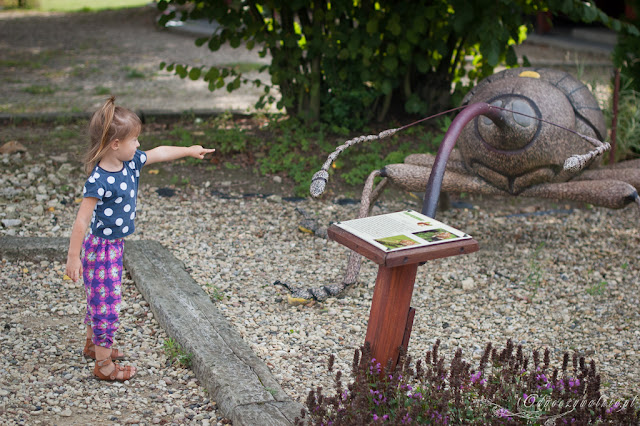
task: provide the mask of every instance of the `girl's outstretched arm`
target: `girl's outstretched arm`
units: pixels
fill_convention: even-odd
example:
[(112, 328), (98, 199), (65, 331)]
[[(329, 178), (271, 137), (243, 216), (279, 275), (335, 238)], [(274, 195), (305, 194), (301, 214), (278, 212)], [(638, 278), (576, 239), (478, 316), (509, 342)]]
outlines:
[(82, 276), (82, 265), (80, 257), (81, 250), (84, 237), (91, 220), (93, 212), (99, 199), (92, 197), (87, 197), (81, 202), (77, 216), (72, 229), (66, 266), (66, 275), (75, 282)]
[(201, 159), (207, 154), (215, 151), (215, 149), (206, 149), (199, 145), (195, 145), (188, 147), (166, 146), (160, 146), (152, 149), (146, 152), (147, 158), (146, 165), (159, 162), (170, 161), (186, 157), (191, 157)]

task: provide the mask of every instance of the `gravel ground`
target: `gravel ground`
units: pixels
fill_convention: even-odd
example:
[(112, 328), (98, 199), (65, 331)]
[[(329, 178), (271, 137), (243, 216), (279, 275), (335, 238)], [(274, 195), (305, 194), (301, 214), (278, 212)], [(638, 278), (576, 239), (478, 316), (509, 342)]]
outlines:
[(0, 423), (7, 425), (16, 424), (65, 424), (84, 425), (96, 422), (115, 424), (164, 424), (168, 423), (221, 424), (226, 421), (217, 414), (215, 402), (210, 401), (205, 390), (201, 388), (192, 371), (168, 360), (163, 347), (168, 337), (158, 325), (144, 300), (131, 280), (126, 279), (123, 286), (127, 303), (124, 311), (119, 346), (130, 358), (122, 362), (138, 366), (136, 377), (125, 384), (100, 382), (92, 377), (93, 361), (87, 362), (81, 353), (84, 342), (82, 318), (84, 309), (82, 284), (63, 279), (64, 264), (57, 262), (10, 262), (2, 261), (0, 316), (2, 355), (5, 360), (0, 372), (3, 378), (0, 387)]
[[(636, 206), (616, 211), (551, 201), (466, 197), (466, 206), (440, 214), (437, 218), (474, 236), (482, 246), (478, 253), (430, 262), (419, 268), (413, 299), (416, 314), (409, 349), (411, 356), (421, 358), (438, 337), (448, 358), (461, 346), (466, 358), (476, 363), (486, 342), (503, 345), (509, 337), (528, 350), (549, 347), (557, 363), (565, 351), (573, 351), (595, 360), (602, 377), (604, 395), (630, 398), (639, 394), (640, 360), (640, 266), (637, 262), (637, 249), (640, 239)], [(187, 265), (188, 270), (294, 399), (303, 402), (308, 391), (317, 386), (332, 387), (325, 365), (329, 353), (337, 356), (336, 366), (348, 373), (354, 349), (363, 343), (377, 266), (366, 260), (359, 284), (342, 298), (298, 306), (289, 306), (285, 289), (272, 283), (278, 280), (299, 285), (316, 285), (340, 280), (348, 251), (340, 245), (298, 231), (299, 208), (316, 216), (320, 223), (355, 218), (358, 205), (338, 203), (336, 199), (291, 201), (276, 194), (269, 197), (244, 196), (232, 181), (175, 188), (175, 196), (164, 197), (142, 180), (136, 238), (159, 240)], [(2, 262), (0, 312), (2, 351), (9, 380), (0, 386), (0, 422), (55, 420), (66, 412), (55, 413), (69, 400), (73, 415), (114, 416), (123, 421), (145, 415), (146, 409), (159, 421), (215, 416), (215, 405), (208, 401), (190, 371), (168, 366), (162, 347), (165, 338), (132, 284), (127, 285), (128, 308), (120, 341), (126, 352), (138, 354), (139, 377), (126, 386), (93, 382), (88, 364), (78, 357), (82, 344), (82, 290), (62, 279), (62, 263), (33, 264)], [(0, 234), (32, 236), (68, 236), (75, 215), (83, 177), (73, 164), (22, 154), (0, 156), (0, 164), (9, 171), (0, 177)], [(375, 214), (409, 208), (420, 210), (419, 202), (409, 195), (378, 203)], [(56, 347), (45, 353), (47, 343)]]
[[(474, 236), (482, 246), (478, 253), (430, 262), (419, 268), (412, 305), (417, 309), (409, 349), (411, 356), (421, 358), (438, 337), (448, 359), (458, 346), (475, 363), (487, 341), (502, 346), (508, 337), (523, 344), (527, 351), (548, 346), (558, 361), (567, 349), (595, 360), (603, 378), (603, 394), (628, 398), (640, 394), (640, 332), (638, 247), (640, 240), (638, 209), (631, 207), (618, 211), (537, 200), (468, 197), (461, 200), (473, 206), (440, 213), (437, 218)], [(274, 281), (314, 286), (340, 280), (348, 251), (338, 244), (298, 232), (299, 208), (316, 216), (321, 224), (357, 217), (357, 205), (337, 203), (338, 199), (288, 201), (280, 194), (269, 197), (243, 196), (245, 192), (272, 192), (280, 183), (237, 174), (233, 177), (211, 179), (209, 185), (178, 187), (174, 197), (160, 197), (150, 175), (142, 181), (136, 238), (155, 239), (166, 245), (181, 260), (259, 357), (265, 361), (291, 397), (303, 402), (310, 388), (332, 386), (325, 367), (328, 354), (336, 354), (336, 367), (348, 373), (354, 349), (363, 343), (377, 266), (365, 260), (358, 285), (340, 298), (293, 307), (287, 303), (287, 292)], [(56, 262), (31, 263), (0, 261), (0, 354), (6, 361), (0, 369), (0, 424), (86, 424), (90, 422), (211, 424), (224, 422), (190, 370), (169, 363), (163, 349), (167, 337), (130, 281), (125, 281), (127, 308), (118, 342), (140, 371), (129, 384), (107, 384), (91, 379), (91, 365), (80, 356), (84, 340), (82, 288), (62, 279), (65, 254)], [(110, 90), (126, 107), (180, 111), (192, 108), (243, 109), (255, 102), (254, 91), (209, 93), (203, 83), (179, 79), (157, 69), (162, 60), (202, 65), (265, 62), (256, 55), (226, 48), (215, 54), (193, 46), (192, 37), (156, 29), (153, 9), (144, 9), (78, 14), (0, 14), (0, 113), (94, 111)], [(67, 156), (50, 158), (35, 154), (0, 155), (0, 235), (69, 236), (83, 180), (78, 166)], [(603, 58), (530, 45), (518, 47), (533, 62), (565, 62), (574, 70)], [(373, 212), (382, 213), (408, 208), (420, 210), (420, 204), (410, 195), (389, 197), (390, 190)], [(602, 66), (586, 81), (608, 79), (609, 68)], [(55, 129), (50, 134), (57, 137), (67, 128)], [(601, 100), (608, 96), (592, 85)]]

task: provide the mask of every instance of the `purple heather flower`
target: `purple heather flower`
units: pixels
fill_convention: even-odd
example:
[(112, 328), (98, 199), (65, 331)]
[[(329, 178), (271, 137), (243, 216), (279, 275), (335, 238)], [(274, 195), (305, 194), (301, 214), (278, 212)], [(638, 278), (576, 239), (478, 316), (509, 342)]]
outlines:
[(409, 424), (412, 420), (408, 413), (401, 419), (401, 424)]
[(509, 410), (508, 410), (504, 408), (499, 408), (501, 409), (497, 409), (494, 413), (497, 417), (506, 418), (511, 418), (512, 416), (512, 415)]
[(621, 403), (617, 402), (615, 404), (610, 407), (606, 410), (607, 414), (611, 414), (614, 410), (619, 408)]
[(373, 397), (373, 402), (377, 405), (379, 405), (387, 401), (386, 397), (384, 397), (384, 395), (378, 391), (375, 391), (370, 389), (370, 393)]
[(379, 374), (381, 371), (381, 364), (379, 363), (375, 363), (375, 358), (371, 360), (370, 373), (372, 373), (372, 375), (375, 371), (375, 374)]
[(471, 377), (471, 381), (472, 383), (476, 383), (480, 379), (482, 375), (482, 371), (478, 371), (478, 372), (472, 375)]

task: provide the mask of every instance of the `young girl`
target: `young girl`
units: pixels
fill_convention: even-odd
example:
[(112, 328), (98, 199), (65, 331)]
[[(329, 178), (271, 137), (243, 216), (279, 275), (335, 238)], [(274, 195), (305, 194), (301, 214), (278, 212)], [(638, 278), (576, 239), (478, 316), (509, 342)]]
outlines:
[[(98, 379), (125, 381), (135, 375), (135, 368), (112, 363), (112, 359), (121, 359), (125, 356), (120, 350), (111, 348), (114, 336), (119, 324), (119, 313), (121, 306), (121, 284), (124, 237), (134, 232), (136, 202), (140, 172), (144, 165), (187, 157), (201, 158), (215, 150), (195, 145), (190, 147), (161, 146), (146, 152), (138, 150), (142, 123), (135, 113), (125, 108), (115, 105), (115, 98), (111, 97), (93, 116), (89, 125), (90, 147), (85, 159), (85, 171), (89, 176), (83, 188), (83, 197), (71, 234), (66, 269), (66, 274), (75, 282), (83, 275), (87, 300), (87, 312), (85, 318), (87, 337), (83, 355), (96, 360), (94, 374)], [(85, 236), (88, 227), (91, 231)]]

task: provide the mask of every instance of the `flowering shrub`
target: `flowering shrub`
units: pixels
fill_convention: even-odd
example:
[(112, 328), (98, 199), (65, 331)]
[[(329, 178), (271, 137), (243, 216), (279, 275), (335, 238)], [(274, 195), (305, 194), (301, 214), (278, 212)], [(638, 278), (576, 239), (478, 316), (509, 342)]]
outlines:
[[(439, 425), (456, 424), (529, 424), (533, 425), (636, 424), (640, 421), (640, 411), (635, 408), (635, 400), (611, 400), (600, 395), (600, 377), (596, 372), (595, 361), (585, 364), (585, 358), (564, 353), (561, 370), (551, 368), (549, 349), (544, 350), (542, 360), (538, 351), (534, 351), (531, 359), (523, 354), (522, 346), (515, 348), (510, 339), (501, 351), (496, 350), (491, 343), (487, 344), (477, 370), (472, 370), (471, 365), (463, 359), (461, 349), (457, 350), (448, 369), (444, 365), (444, 357), (439, 356), (439, 339), (423, 360), (418, 360), (413, 368), (411, 358), (402, 353), (398, 365), (392, 370), (390, 362), (384, 370), (378, 361), (371, 358), (369, 346), (365, 346), (355, 351), (352, 367), (353, 382), (343, 387), (341, 370), (335, 373), (335, 395), (326, 397), (321, 386), (309, 393), (306, 403), (308, 411), (303, 411), (295, 424), (330, 425), (404, 425), (427, 424)], [(329, 358), (329, 371), (333, 372), (334, 357)]]

